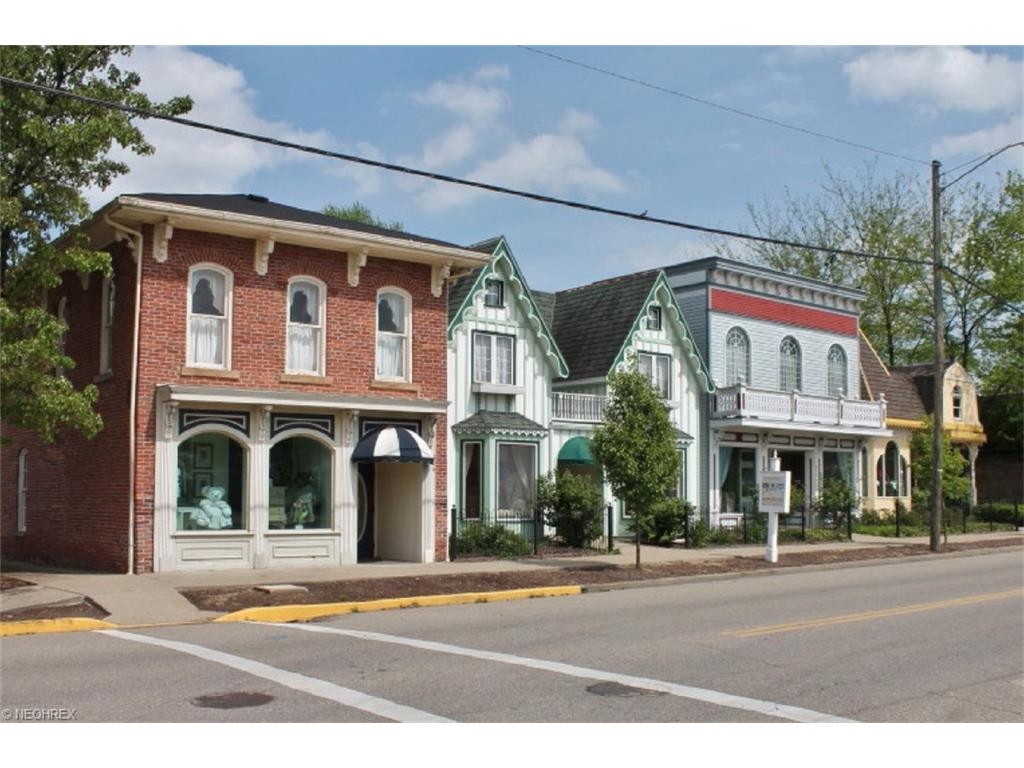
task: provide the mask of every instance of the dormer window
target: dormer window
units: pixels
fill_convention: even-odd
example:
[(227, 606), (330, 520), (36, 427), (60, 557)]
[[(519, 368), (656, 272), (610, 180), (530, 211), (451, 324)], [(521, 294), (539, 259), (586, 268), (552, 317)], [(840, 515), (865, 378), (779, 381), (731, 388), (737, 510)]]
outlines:
[(484, 302), (486, 307), (494, 307), (499, 308), (504, 307), (504, 285), (503, 281), (495, 279), (488, 279), (485, 284), (486, 289)]
[(662, 308), (657, 306), (653, 306), (648, 308), (646, 320), (646, 326), (647, 330), (656, 331), (662, 330)]
[(955, 421), (963, 421), (963, 397), (961, 387), (957, 385), (953, 387), (952, 394), (952, 416)]

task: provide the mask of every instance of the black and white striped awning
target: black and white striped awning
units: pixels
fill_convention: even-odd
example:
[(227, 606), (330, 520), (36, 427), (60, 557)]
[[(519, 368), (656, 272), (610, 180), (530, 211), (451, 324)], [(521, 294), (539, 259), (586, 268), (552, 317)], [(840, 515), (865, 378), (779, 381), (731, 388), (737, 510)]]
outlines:
[(369, 433), (361, 439), (354, 449), (352, 457), (352, 462), (419, 462), (432, 463), (434, 459), (433, 453), (423, 438), (409, 429), (395, 426), (382, 428)]

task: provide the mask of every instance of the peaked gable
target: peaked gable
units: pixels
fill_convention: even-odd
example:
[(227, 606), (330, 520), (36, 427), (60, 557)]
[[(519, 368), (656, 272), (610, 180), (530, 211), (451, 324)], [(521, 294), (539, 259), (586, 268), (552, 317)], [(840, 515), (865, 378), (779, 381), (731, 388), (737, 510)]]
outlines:
[[(488, 263), (461, 278), (449, 289), (448, 324), (447, 334), (450, 341), (458, 327), (466, 320), (478, 297), (486, 291), (486, 281), (495, 276), (510, 283), (510, 289), (505, 295), (516, 300), (523, 312), (526, 322), (537, 338), (541, 349), (553, 364), (557, 377), (566, 378), (570, 370), (559, 346), (532, 294), (519, 266), (503, 235), (470, 247), (481, 252), (491, 251), (492, 256)], [(499, 266), (507, 263), (508, 275), (500, 274)]]

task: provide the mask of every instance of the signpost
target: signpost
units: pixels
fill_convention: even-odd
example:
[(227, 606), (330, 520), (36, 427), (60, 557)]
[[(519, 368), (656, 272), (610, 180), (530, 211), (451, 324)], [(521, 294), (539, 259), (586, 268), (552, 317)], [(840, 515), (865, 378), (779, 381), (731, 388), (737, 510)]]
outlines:
[(780, 459), (775, 451), (769, 460), (769, 471), (762, 472), (758, 505), (759, 511), (768, 513), (768, 531), (765, 558), (767, 562), (775, 563), (778, 559), (778, 518), (780, 514), (788, 514), (790, 505), (791, 472), (785, 471), (780, 471)]

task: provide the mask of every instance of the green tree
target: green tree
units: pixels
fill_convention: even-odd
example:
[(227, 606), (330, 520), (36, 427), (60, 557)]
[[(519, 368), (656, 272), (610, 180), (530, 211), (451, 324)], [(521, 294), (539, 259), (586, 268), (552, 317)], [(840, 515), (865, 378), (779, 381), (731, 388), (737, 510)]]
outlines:
[(634, 364), (630, 370), (613, 372), (609, 377), (608, 394), (603, 423), (596, 428), (592, 439), (593, 453), (601, 465), (614, 493), (634, 516), (636, 567), (640, 568), (640, 519), (651, 514), (654, 505), (665, 498), (678, 481), (679, 465), (673, 429), (664, 403), (648, 379), (637, 370)]
[(345, 220), (353, 221), (399, 232), (404, 231), (404, 226), (400, 221), (387, 222), (375, 216), (369, 208), (361, 202), (357, 201), (348, 206), (342, 207), (329, 203), (320, 210), (323, 214)]
[[(94, 106), (57, 95), (30, 90), (5, 81), (0, 88), (0, 327), (0, 405), (5, 423), (36, 432), (50, 442), (62, 426), (76, 429), (91, 438), (103, 425), (93, 408), (98, 393), (92, 385), (77, 391), (57, 370), (75, 363), (60, 351), (64, 327), (45, 305), (46, 291), (59, 285), (65, 272), (110, 274), (109, 254), (90, 249), (83, 235), (73, 229), (90, 211), (82, 192), (90, 188), (105, 189), (115, 177), (128, 171), (128, 166), (107, 156), (114, 143), (142, 156), (154, 152), (128, 113)], [(120, 103), (163, 114), (178, 115), (191, 109), (191, 100), (183, 96), (161, 104), (152, 102), (139, 90), (140, 76), (120, 69), (113, 59), (131, 54), (130, 46), (4, 46), (0, 51), (0, 71), (3, 77)]]
[[(911, 447), (913, 482), (913, 504), (918, 509), (931, 509), (932, 490), (933, 422), (932, 416), (927, 416), (924, 429), (915, 431), (911, 440)], [(942, 474), (942, 495), (944, 504), (963, 504), (969, 502), (971, 486), (970, 478), (964, 474), (969, 462), (951, 442), (948, 435), (943, 435)]]
[(557, 477), (545, 476), (539, 477), (535, 505), (543, 512), (545, 523), (555, 528), (557, 534), (567, 546), (577, 548), (588, 547), (602, 532), (602, 513), (603, 501), (601, 492), (592, 479), (564, 470)]

